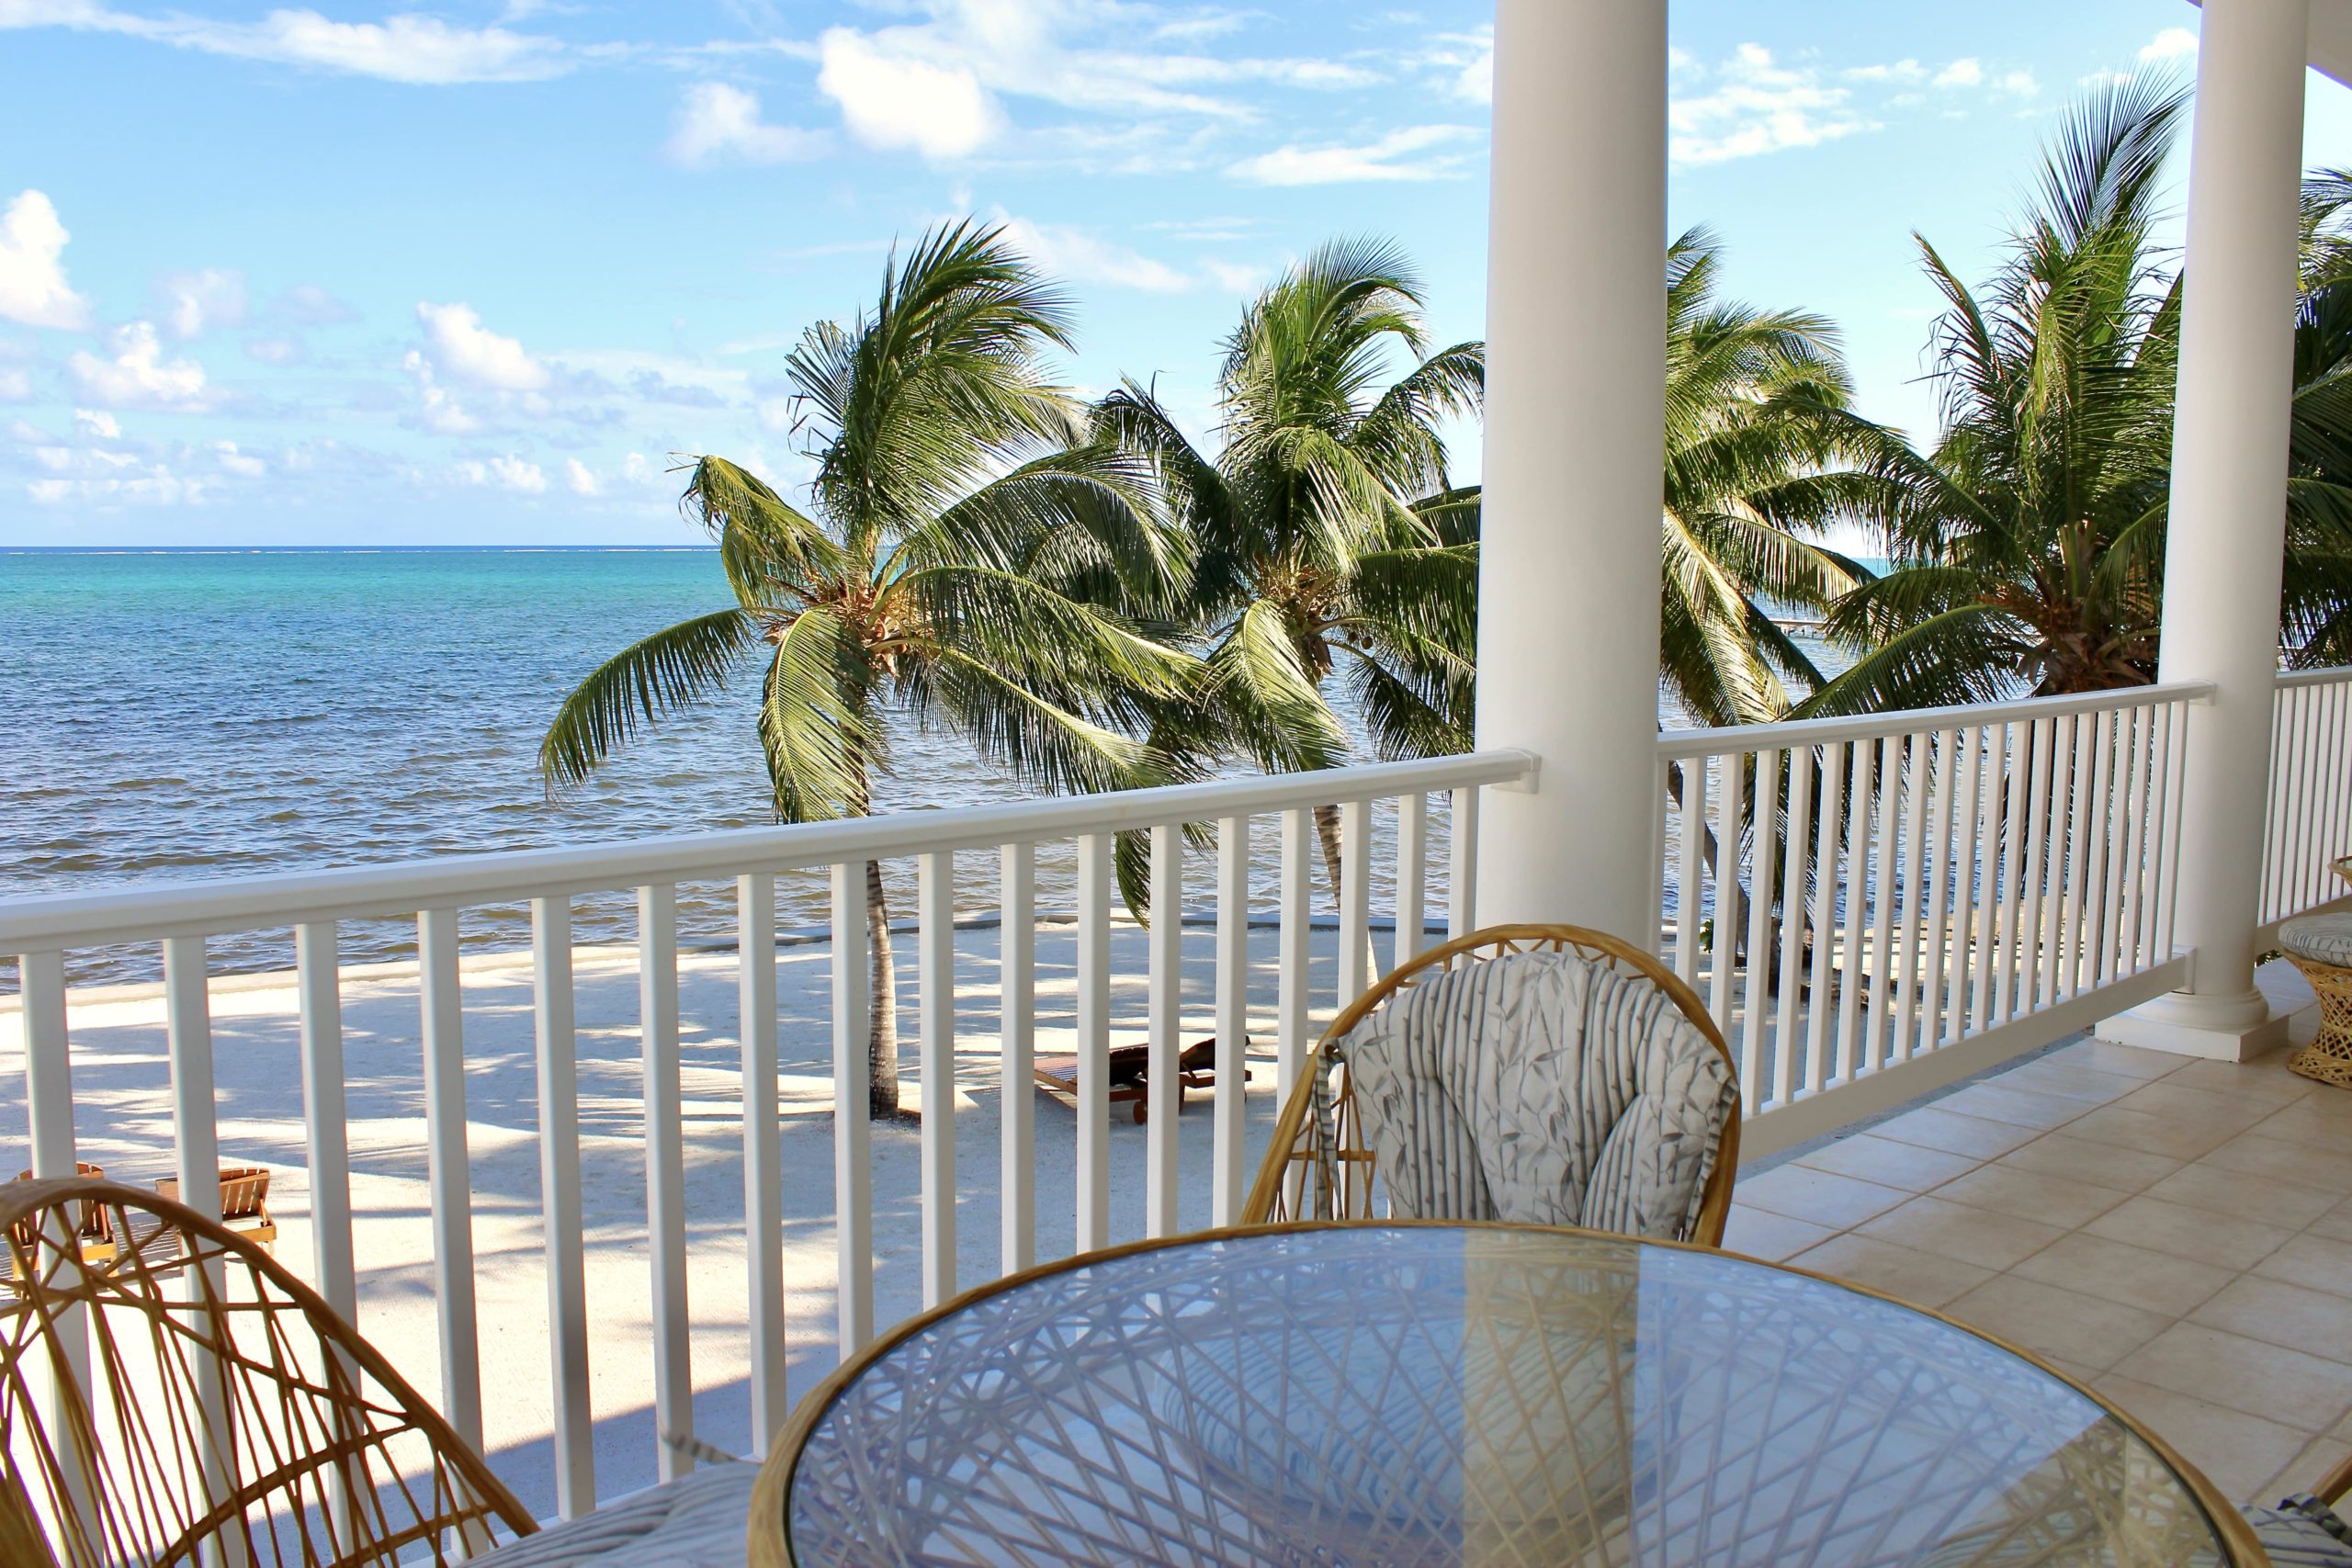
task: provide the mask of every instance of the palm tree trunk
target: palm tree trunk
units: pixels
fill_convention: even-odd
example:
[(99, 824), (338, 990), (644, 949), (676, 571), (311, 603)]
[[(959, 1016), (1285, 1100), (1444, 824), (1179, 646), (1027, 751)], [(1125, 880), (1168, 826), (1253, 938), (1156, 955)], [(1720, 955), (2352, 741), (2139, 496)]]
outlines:
[(895, 968), (887, 897), (879, 861), (867, 861), (865, 865), (869, 958), (869, 1021), (868, 1055), (870, 1114), (876, 1119), (896, 1116), (899, 1108), (899, 1046), (896, 1016)]
[[(1726, 955), (1726, 961), (1736, 963), (1747, 928), (1747, 892), (1735, 873), (1728, 891), (1718, 887), (1714, 922), (1715, 950)], [(1668, 794), (1688, 825), (1690, 814), (1685, 807), (1683, 764), (1676, 761), (1668, 767)], [(1711, 824), (1702, 813), (1699, 823), (1705, 863), (1710, 868), (1719, 863), (1719, 840)], [(1699, 909), (1678, 910), (1678, 942), (1686, 940), (1695, 943), (1699, 938)], [(1724, 908), (1726, 896), (1731, 907)], [(1687, 926), (1687, 938), (1681, 929)]]
[[(1314, 807), (1313, 815), (1336, 908), (1340, 906), (1342, 883), (1342, 819), (1340, 806), (1329, 805)], [(1376, 949), (1368, 928), (1365, 936), (1368, 964), (1365, 974), (1377, 977), (1381, 973)], [(1342, 998), (1343, 1003), (1354, 998)]]

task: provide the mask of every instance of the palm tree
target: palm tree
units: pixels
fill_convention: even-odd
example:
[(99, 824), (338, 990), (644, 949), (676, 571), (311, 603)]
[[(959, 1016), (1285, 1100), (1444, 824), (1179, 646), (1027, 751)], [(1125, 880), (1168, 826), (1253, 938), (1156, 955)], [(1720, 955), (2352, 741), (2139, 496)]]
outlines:
[[(1170, 513), (1187, 536), (1192, 565), (1170, 629), (1204, 654), (1204, 680), (1188, 700), (1160, 705), (1151, 739), (1191, 774), (1231, 760), (1279, 773), (1341, 765), (1351, 758), (1350, 728), (1333, 704), (1333, 682), (1361, 716), (1377, 755), (1394, 759), (1463, 750), (1470, 736), (1475, 625), (1476, 491), (1449, 485), (1444, 423), (1481, 406), (1484, 345), (1470, 342), (1428, 353), (1420, 286), (1399, 249), (1384, 242), (1345, 239), (1325, 244), (1259, 295), (1228, 341), (1217, 384), (1219, 444), (1213, 457), (1197, 450), (1151, 389), (1129, 381), (1098, 405), (1095, 431), (1152, 462)], [(1316, 812), (1331, 883), (1340, 883), (1339, 813), (1329, 807)], [(1122, 881), (1131, 902), (1141, 901), (1138, 870), (1131, 852), (1122, 856)]]
[[(878, 302), (852, 323), (811, 326), (786, 362), (818, 465), (805, 513), (745, 469), (715, 456), (696, 458), (681, 505), (714, 535), (732, 603), (632, 644), (594, 671), (562, 704), (541, 746), (540, 765), (551, 789), (578, 784), (643, 728), (759, 670), (756, 728), (779, 821), (809, 822), (865, 814), (876, 774), (888, 773), (893, 716), (945, 727), (1013, 777), (1051, 791), (1122, 788), (1157, 776), (1155, 755), (1137, 739), (1149, 703), (1169, 701), (1182, 688), (1190, 661), (1138, 633), (1115, 604), (1165, 603), (1175, 556), (1150, 507), (1146, 465), (1114, 445), (1087, 437), (1084, 405), (1046, 378), (1045, 353), (1069, 345), (1068, 303), (991, 230), (967, 222), (933, 231), (887, 267)], [(878, 863), (865, 866), (872, 986), (871, 1107), (876, 1116), (898, 1109), (895, 985), (887, 902)]]
[(2303, 668), (2352, 663), (2352, 442), (2344, 437), (2352, 428), (2352, 238), (2345, 220), (2352, 209), (2352, 171), (2326, 168), (2307, 179), (2304, 191), (2305, 240), (2295, 354), (2296, 402), (2290, 449), (2289, 552), (2292, 566), (2283, 581), (2282, 637), (2287, 662)]

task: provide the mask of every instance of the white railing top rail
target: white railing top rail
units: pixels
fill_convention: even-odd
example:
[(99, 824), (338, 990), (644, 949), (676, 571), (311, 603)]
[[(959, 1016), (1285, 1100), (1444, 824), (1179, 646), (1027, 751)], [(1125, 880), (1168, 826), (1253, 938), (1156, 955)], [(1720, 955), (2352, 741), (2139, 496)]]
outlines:
[(652, 884), (708, 880), (1120, 831), (1451, 788), (1527, 783), (1537, 762), (1523, 750), (1494, 750), (1459, 756), (1087, 795), (1046, 797), (1004, 804), (537, 850), (455, 855), (369, 866), (129, 886), (94, 892), (40, 895), (0, 900), (0, 953), (28, 953), (351, 919), (404, 916), (429, 909), (619, 890)]
[(1657, 735), (1657, 754), (1661, 762), (1795, 747), (1815, 747), (1883, 736), (2006, 723), (2028, 723), (2067, 715), (2124, 709), (2159, 704), (2209, 701), (2216, 691), (2212, 683), (2199, 682), (2131, 687), (2090, 694), (2023, 699), (2012, 702), (1901, 710), (1857, 716), (1800, 720), (1764, 725), (1663, 730)]
[(2352, 665), (2283, 671), (2278, 676), (2278, 685), (2282, 688), (2317, 686), (2352, 682)]

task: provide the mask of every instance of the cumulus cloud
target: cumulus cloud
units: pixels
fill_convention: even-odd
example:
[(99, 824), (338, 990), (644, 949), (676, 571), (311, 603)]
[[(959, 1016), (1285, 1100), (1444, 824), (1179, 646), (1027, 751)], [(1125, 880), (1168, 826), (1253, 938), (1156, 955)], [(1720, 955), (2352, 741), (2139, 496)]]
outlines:
[(415, 311), (426, 335), (429, 355), (436, 367), (455, 379), (477, 386), (508, 391), (531, 391), (545, 389), (551, 379), (548, 367), (526, 351), (518, 340), (486, 330), (478, 312), (464, 303), (436, 304), (420, 301)]
[(1079, 282), (1095, 282), (1155, 293), (1181, 293), (1195, 288), (1197, 281), (1193, 276), (1133, 250), (1101, 240), (1075, 227), (1038, 224), (1023, 219), (1009, 218), (1001, 223), (1008, 239), (1046, 272)]
[(0, 316), (30, 326), (74, 330), (87, 325), (87, 302), (67, 285), (62, 256), (70, 237), (49, 197), (40, 190), (28, 189), (17, 195), (0, 214)]
[(156, 291), (166, 324), (174, 338), (190, 340), (213, 328), (242, 326), (248, 317), (245, 281), (241, 272), (216, 269), (165, 273), (157, 281)]
[(2139, 51), (2139, 60), (2147, 62), (2181, 58), (2196, 54), (2199, 49), (2199, 35), (2188, 28), (2176, 26), (2163, 29)]
[(469, 461), (459, 465), (459, 472), (472, 484), (504, 489), (526, 494), (544, 493), (549, 482), (540, 467), (515, 455), (510, 454), (482, 461)]
[(565, 461), (566, 482), (574, 493), (584, 497), (597, 495), (602, 490), (602, 483), (594, 473), (576, 457), (567, 457)]
[(111, 408), (133, 408), (182, 412), (205, 412), (218, 406), (220, 399), (209, 385), (204, 367), (191, 359), (165, 359), (156, 328), (143, 320), (119, 329), (110, 336), (111, 358), (83, 351), (74, 353), (68, 361), (68, 373), (79, 390), (96, 403)]
[(243, 478), (261, 478), (267, 472), (267, 466), (263, 459), (242, 452), (235, 441), (217, 440), (209, 444), (219, 465), (224, 471)]
[(418, 14), (396, 14), (380, 22), (339, 22), (307, 8), (279, 8), (252, 22), (220, 20), (172, 12), (150, 15), (111, 8), (95, 0), (11, 0), (0, 5), (0, 29), (45, 26), (117, 34), (223, 56), (305, 66), (421, 85), (543, 79), (569, 69), (571, 62), (556, 40), (500, 27), (468, 28)]
[(1730, 59), (1704, 74), (1708, 79), (1704, 91), (1673, 99), (1669, 107), (1669, 152), (1675, 163), (1706, 164), (1791, 149), (1814, 146), (1875, 127), (1874, 122), (1852, 105), (1850, 89), (1826, 82), (1819, 67), (1788, 67), (1778, 62), (1769, 49), (1752, 42), (1740, 45)]
[(403, 367), (418, 386), (419, 406), (415, 423), (430, 433), (444, 434), (465, 434), (481, 429), (481, 422), (459, 404), (448, 389), (438, 384), (432, 363), (420, 351), (410, 350), (403, 359)]
[(1289, 145), (1232, 164), (1227, 172), (1239, 178), (1262, 185), (1285, 186), (1358, 182), (1428, 181), (1460, 174), (1464, 155), (1439, 151), (1476, 136), (1468, 127), (1440, 124), (1405, 128), (1363, 144), (1313, 147)]
[(974, 72), (966, 67), (938, 64), (911, 53), (895, 52), (880, 39), (839, 27), (828, 29), (820, 39), (819, 89), (836, 102), (851, 132), (868, 146), (888, 150), (910, 149), (933, 159), (948, 159), (973, 152), (990, 138), (999, 125), (999, 111)]
[(1934, 76), (1933, 85), (1939, 87), (1969, 87), (1981, 85), (1985, 77), (1981, 62), (1973, 57), (1964, 57), (1951, 62)]
[(820, 132), (763, 122), (757, 95), (722, 83), (698, 83), (688, 86), (682, 100), (673, 134), (666, 145), (667, 155), (675, 163), (693, 167), (729, 159), (757, 164), (773, 164), (818, 156), (825, 151), (829, 139)]

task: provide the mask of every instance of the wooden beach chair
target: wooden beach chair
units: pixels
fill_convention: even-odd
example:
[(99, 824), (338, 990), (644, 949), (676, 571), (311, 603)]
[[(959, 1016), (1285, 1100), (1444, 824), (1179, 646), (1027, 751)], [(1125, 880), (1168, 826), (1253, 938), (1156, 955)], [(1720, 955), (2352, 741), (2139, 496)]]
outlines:
[[(1108, 1053), (1109, 1102), (1131, 1104), (1133, 1122), (1141, 1124), (1148, 1121), (1149, 1047), (1147, 1043), (1112, 1047)], [(1216, 1039), (1198, 1040), (1180, 1055), (1177, 1093), (1180, 1113), (1189, 1089), (1214, 1088), (1219, 1065)], [(1033, 1077), (1040, 1089), (1075, 1098), (1078, 1092), (1078, 1059), (1077, 1055), (1038, 1057), (1033, 1064)], [(1233, 1066), (1248, 1081), (1248, 1068), (1238, 1061)], [(1246, 1035), (1242, 1042), (1242, 1055), (1245, 1060), (1249, 1043)]]
[[(226, 1228), (273, 1250), (277, 1229), (266, 1205), (271, 1173), (266, 1167), (223, 1167), (220, 1171), (220, 1224)], [(176, 1201), (180, 1194), (177, 1178), (166, 1178), (155, 1183), (159, 1195)]]
[[(100, 1203), (91, 1201), (82, 1204), (75, 1230), (84, 1261), (100, 1266), (113, 1259), (117, 1247), (108, 1214)], [(96, 1180), (104, 1178), (104, 1168), (85, 1162), (76, 1162), (76, 1177)], [(13, 1236), (19, 1245), (29, 1251), (36, 1238), (28, 1234)], [(30, 1169), (21, 1172), (16, 1180), (28, 1182), (36, 1179)], [(32, 1221), (18, 1221), (19, 1229)]]

